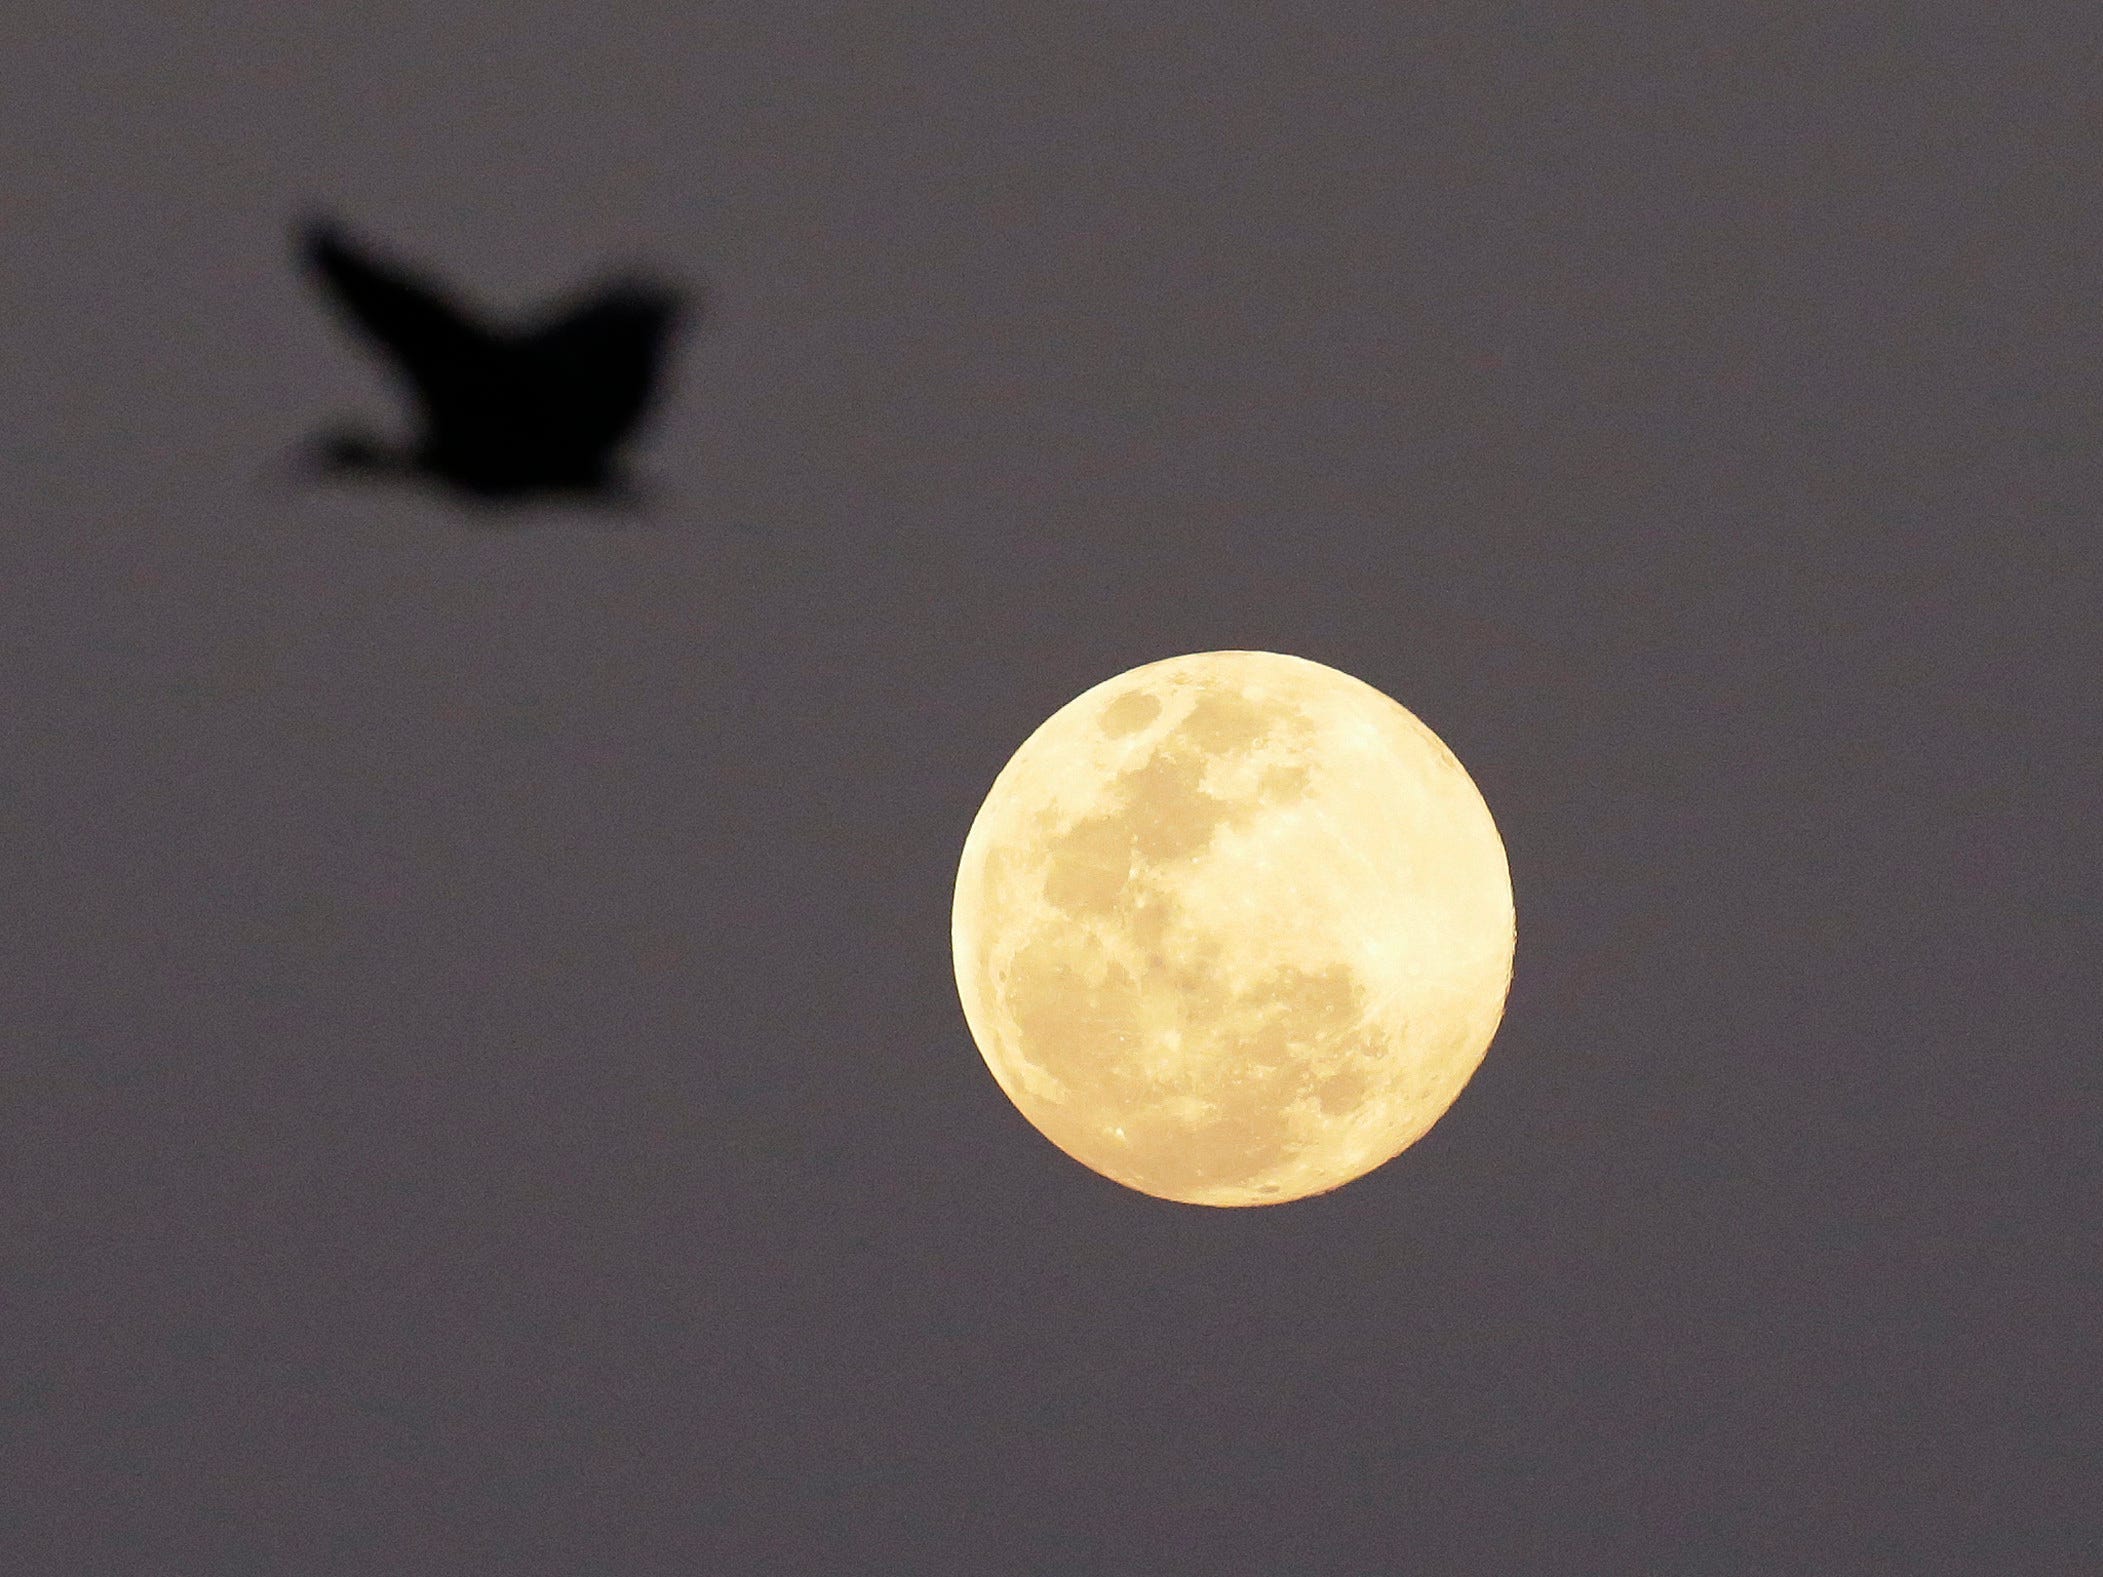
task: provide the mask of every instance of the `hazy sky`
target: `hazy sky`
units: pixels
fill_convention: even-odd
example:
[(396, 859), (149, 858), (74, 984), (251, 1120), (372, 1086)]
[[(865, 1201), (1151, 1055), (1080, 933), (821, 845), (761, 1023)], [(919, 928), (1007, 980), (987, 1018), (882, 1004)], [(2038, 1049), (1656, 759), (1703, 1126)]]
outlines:
[[(43, 1576), (830, 1573), (1065, 1574), (2070, 1573), (2095, 1570), (2096, 803), (2103, 11), (2067, 4), (575, 5), (103, 5), (37, 0), (10, 14), (0, 64), (0, 768), (0, 1568)], [(1136, 662), (1221, 646), (1297, 652), (1355, 673), (1417, 711), (1468, 764), (1508, 842), (1521, 934), (1511, 1012), (1479, 1075), (1432, 1134), (1384, 1170), (1316, 1201), (1241, 1213), (1165, 1205), (1083, 1171), (1022, 1122), (972, 1050), (949, 973), (949, 887), (968, 822), (1005, 757), (1061, 702)], [(383, 380), (287, 266), (287, 226), (316, 207), (514, 307), (630, 261), (709, 282), (717, 297), (642, 458), (664, 499), (645, 525), (545, 512), (500, 530), (431, 495), (301, 486), (283, 459), (317, 425), (393, 411)]]

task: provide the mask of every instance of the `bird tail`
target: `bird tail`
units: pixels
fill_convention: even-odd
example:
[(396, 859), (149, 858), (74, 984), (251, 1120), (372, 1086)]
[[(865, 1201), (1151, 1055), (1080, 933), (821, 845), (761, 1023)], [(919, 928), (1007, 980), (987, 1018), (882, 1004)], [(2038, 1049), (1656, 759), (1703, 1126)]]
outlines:
[(349, 430), (336, 430), (319, 435), (311, 442), (308, 452), (312, 464), (323, 473), (390, 471), (401, 468), (404, 457), (383, 442), (365, 433)]

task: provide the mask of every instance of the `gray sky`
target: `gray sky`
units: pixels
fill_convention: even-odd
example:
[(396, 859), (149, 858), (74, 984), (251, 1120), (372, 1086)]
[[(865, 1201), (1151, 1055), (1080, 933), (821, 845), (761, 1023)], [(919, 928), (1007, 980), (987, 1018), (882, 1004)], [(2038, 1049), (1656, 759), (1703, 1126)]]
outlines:
[[(9, 21), (0, 62), (0, 1123), (0, 1566), (76, 1574), (1323, 1573), (2057, 1573), (2093, 1570), (2096, 884), (2099, 153), (2095, 6), (1509, 5), (102, 5), (37, 2)], [(1090, 1175), (1033, 1134), (978, 1062), (948, 973), (948, 888), (968, 821), (1006, 755), (1063, 700), (1139, 661), (1220, 646), (1292, 651), (1356, 673), (1418, 712), (1470, 767), (1509, 845), (1521, 937), (1511, 1012), (1479, 1075), (1432, 1135), (1380, 1172), (1320, 1200), (1242, 1213), (1167, 1206)], [(629, 261), (708, 281), (718, 298), (642, 459), (666, 497), (640, 526), (546, 512), (498, 531), (432, 496), (298, 487), (283, 456), (333, 417), (392, 413), (385, 384), (286, 266), (287, 224), (316, 206), (512, 307)]]

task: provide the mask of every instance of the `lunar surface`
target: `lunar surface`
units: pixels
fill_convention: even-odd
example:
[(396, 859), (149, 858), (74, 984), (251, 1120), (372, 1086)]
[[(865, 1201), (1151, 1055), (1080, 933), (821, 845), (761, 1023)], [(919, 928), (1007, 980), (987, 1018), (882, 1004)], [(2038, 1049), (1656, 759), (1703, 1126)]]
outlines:
[(1386, 1162), (1432, 1127), (1479, 1065), (1501, 1018), (1514, 956), (1514, 908), (1504, 848), (1481, 795), (1453, 754), (1405, 708), (1355, 678), (1301, 658), (1258, 652), (1212, 652), (1168, 659), (1129, 671), (1082, 694), (1039, 727), (999, 774), (965, 841), (952, 911), (954, 965), (967, 1023), (993, 1075), (1027, 1120), (1073, 1158), (1120, 1183), (1165, 1199), (1220, 1206), (1272, 1204), (1329, 1190)]

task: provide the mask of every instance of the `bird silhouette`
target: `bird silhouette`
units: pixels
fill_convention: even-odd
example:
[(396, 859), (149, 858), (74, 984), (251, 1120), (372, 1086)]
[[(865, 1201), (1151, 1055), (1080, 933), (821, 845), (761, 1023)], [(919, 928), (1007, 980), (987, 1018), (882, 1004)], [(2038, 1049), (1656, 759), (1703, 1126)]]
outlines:
[(653, 406), (673, 329), (688, 306), (682, 293), (662, 283), (627, 277), (601, 285), (539, 319), (512, 326), (488, 323), (411, 270), (356, 245), (337, 224), (323, 220), (305, 225), (299, 239), (302, 259), (346, 318), (387, 356), (413, 395), (422, 423), (412, 443), (400, 447), (361, 433), (340, 432), (321, 440), (318, 459), (329, 471), (406, 474), (440, 481), (482, 499), (505, 501), (554, 492), (617, 500), (630, 492), (614, 461)]

